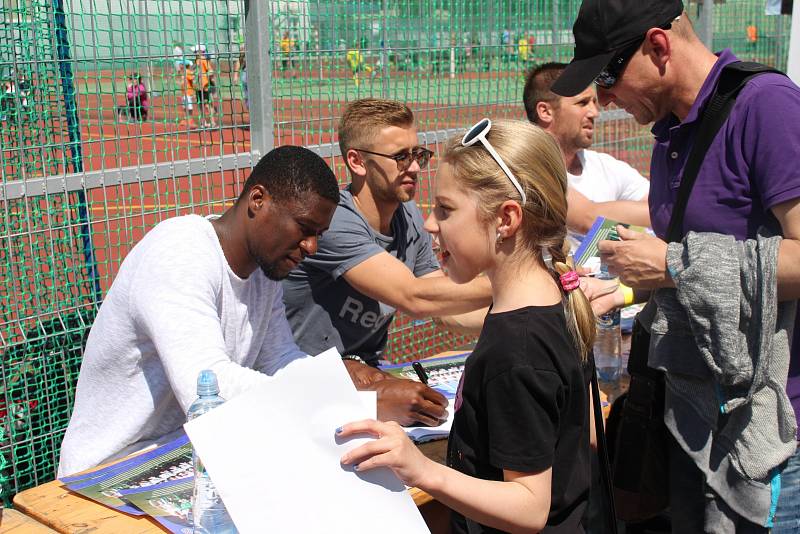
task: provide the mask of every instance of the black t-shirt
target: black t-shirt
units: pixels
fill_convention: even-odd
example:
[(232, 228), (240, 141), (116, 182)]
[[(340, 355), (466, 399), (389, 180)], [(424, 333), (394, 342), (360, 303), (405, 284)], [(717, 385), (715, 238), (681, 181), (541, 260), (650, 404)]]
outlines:
[[(583, 533), (582, 521), (588, 500), (590, 483), (588, 387), (591, 369), (583, 364), (567, 328), (563, 306), (558, 304), (551, 306), (533, 306), (507, 312), (488, 314), (474, 352), (467, 360), (455, 404), (456, 411), (449, 440), (447, 464), (468, 475), (489, 480), (503, 480), (503, 469), (524, 472), (539, 472), (552, 467), (551, 505), (545, 533)], [(500, 531), (481, 525), (454, 512), (451, 521), (453, 534), (495, 533)]]

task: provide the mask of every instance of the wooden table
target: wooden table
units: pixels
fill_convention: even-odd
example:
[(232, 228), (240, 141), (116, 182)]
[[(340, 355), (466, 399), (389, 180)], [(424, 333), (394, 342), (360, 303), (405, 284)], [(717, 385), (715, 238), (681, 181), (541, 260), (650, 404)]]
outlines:
[[(17, 511), (25, 514), (31, 525), (37, 526), (43, 530), (32, 530), (21, 529), (11, 532), (54, 532), (76, 534), (92, 533), (127, 534), (161, 534), (166, 531), (153, 519), (148, 516), (132, 516), (97, 503), (78, 494), (71, 492), (60, 482), (56, 480), (19, 493), (14, 497), (14, 505)], [(449, 517), (449, 511), (439, 502), (434, 500), (426, 493), (413, 487), (409, 491), (432, 532), (446, 532), (441, 525), (446, 525)], [(420, 447), (426, 455), (443, 463), (446, 450), (446, 439), (422, 444)], [(5, 510), (3, 523), (0, 532), (6, 532), (5, 514), (14, 513), (14, 510)]]
[(6, 509), (2, 511), (2, 516), (0, 519), (0, 533), (5, 534), (54, 534), (56, 531), (38, 522), (34, 519), (14, 509)]
[[(132, 516), (97, 503), (76, 493), (71, 492), (57, 480), (18, 493), (14, 499), (14, 507), (36, 521), (50, 527), (58, 532), (68, 534), (98, 533), (121, 534), (159, 534), (166, 532), (161, 525), (148, 516)], [(412, 487), (409, 491), (433, 534), (449, 532), (449, 510), (422, 490)], [(445, 463), (447, 440), (439, 440), (421, 444), (420, 449), (429, 457), (440, 463)], [(462, 353), (465, 351), (448, 351), (436, 356), (443, 356)]]
[[(60, 533), (79, 534), (89, 533), (130, 534), (161, 534), (165, 530), (154, 520), (147, 516), (132, 516), (104, 506), (70, 491), (58, 480), (21, 492), (14, 497), (14, 507), (39, 523), (47, 526)], [(449, 532), (449, 509), (423, 491), (412, 487), (410, 493), (432, 533), (437, 534)], [(447, 440), (438, 440), (419, 445), (425, 455), (441, 463), (445, 463)], [(442, 356), (462, 353), (465, 351), (449, 351), (436, 356)], [(618, 392), (608, 391), (609, 400), (613, 400)], [(45, 526), (43, 532), (49, 532)]]

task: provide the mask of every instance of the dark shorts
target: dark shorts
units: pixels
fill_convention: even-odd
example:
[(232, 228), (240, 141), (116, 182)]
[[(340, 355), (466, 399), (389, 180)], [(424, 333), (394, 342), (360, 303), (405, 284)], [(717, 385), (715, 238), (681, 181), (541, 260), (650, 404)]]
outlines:
[(210, 92), (207, 88), (206, 90), (197, 90), (196, 93), (197, 101), (199, 105), (203, 105), (211, 102), (211, 96)]

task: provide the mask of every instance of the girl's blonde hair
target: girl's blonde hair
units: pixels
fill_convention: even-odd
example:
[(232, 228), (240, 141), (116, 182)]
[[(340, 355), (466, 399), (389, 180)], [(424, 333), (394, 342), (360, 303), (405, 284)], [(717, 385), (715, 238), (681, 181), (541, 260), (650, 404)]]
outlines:
[[(516, 261), (537, 261), (540, 265), (549, 270), (560, 288), (559, 276), (572, 269), (567, 260), (570, 245), (566, 242), (567, 190), (567, 176), (562, 154), (555, 140), (542, 129), (527, 122), (511, 120), (494, 121), (486, 137), (523, 187), (528, 201), (523, 205), (518, 191), (488, 151), (479, 142), (469, 147), (461, 146), (461, 136), (450, 140), (442, 159), (452, 166), (454, 178), (468, 193), (476, 197), (480, 219), (488, 224), (494, 220), (502, 203), (508, 200), (516, 200), (522, 206), (522, 222), (516, 234), (517, 250)], [(569, 292), (562, 291), (568, 325), (582, 359), (585, 360), (593, 344), (595, 333), (595, 318), (586, 296), (579, 288)], [(552, 260), (552, 268), (545, 261), (544, 255), (549, 255)]]

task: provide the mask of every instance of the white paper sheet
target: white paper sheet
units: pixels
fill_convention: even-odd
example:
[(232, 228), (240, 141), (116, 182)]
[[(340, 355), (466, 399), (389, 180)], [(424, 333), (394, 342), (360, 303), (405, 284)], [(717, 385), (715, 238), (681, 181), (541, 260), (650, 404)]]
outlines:
[(369, 418), (377, 419), (377, 391), (356, 391), (363, 404), (366, 409), (366, 413)]
[(345, 423), (372, 416), (357, 393), (336, 350), (332, 349), (316, 357), (297, 360), (277, 373), (270, 382), (251, 390), (186, 424), (185, 429), (218, 489), (237, 527), (242, 534), (270, 532), (373, 534), (408, 534), (429, 532), (417, 508), (402, 482), (388, 469), (378, 469), (365, 473), (357, 473), (340, 465), (339, 460), (344, 453), (369, 439), (364, 438), (337, 443), (335, 429)]

